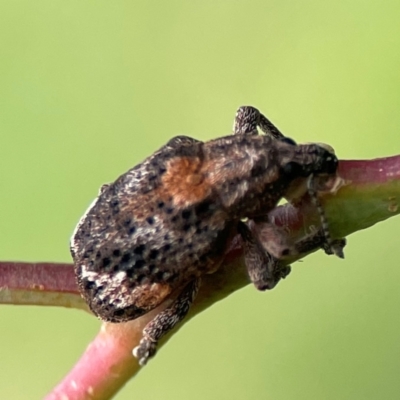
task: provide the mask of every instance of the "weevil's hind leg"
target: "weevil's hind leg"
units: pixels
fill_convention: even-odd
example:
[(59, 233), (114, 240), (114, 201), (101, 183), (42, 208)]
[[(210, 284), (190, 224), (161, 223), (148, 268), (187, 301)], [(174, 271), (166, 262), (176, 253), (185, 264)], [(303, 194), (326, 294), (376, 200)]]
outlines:
[(244, 257), (247, 270), (250, 279), (257, 289), (262, 290), (272, 289), (281, 279), (286, 277), (290, 273), (291, 269), (290, 266), (284, 266), (279, 259), (270, 254), (261, 244), (259, 240), (251, 231), (246, 224), (240, 221), (238, 224), (238, 231), (243, 239)]
[(241, 106), (237, 111), (234, 122), (233, 131), (234, 134), (251, 135), (258, 135), (257, 126), (265, 133), (277, 139), (282, 139), (286, 137), (283, 134), (257, 109), (253, 107), (249, 106)]
[(176, 325), (180, 321), (185, 317), (198, 292), (200, 284), (200, 279), (198, 278), (190, 282), (183, 290), (170, 306), (160, 313), (151, 321), (147, 324), (143, 331), (143, 337), (138, 346), (133, 349), (133, 355), (137, 358), (140, 365), (143, 366), (147, 363), (148, 359), (155, 355), (157, 348), (158, 341)]

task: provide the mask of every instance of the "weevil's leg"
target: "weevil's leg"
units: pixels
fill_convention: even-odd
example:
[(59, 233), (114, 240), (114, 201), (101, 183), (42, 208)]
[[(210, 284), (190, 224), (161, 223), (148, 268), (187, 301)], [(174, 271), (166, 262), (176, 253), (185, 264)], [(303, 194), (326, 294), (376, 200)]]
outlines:
[(258, 109), (250, 106), (241, 106), (237, 111), (234, 122), (233, 131), (234, 134), (258, 135), (257, 126), (265, 133), (278, 139), (282, 139), (286, 137), (271, 123), (264, 115), (260, 113)]
[(293, 241), (282, 227), (277, 226), (269, 221), (267, 216), (261, 216), (248, 221), (247, 225), (254, 237), (256, 236), (266, 251), (275, 258), (280, 260), (296, 254), (296, 252)]
[(186, 316), (192, 303), (197, 295), (200, 284), (200, 279), (195, 279), (187, 285), (174, 301), (171, 306), (161, 312), (150, 322), (146, 326), (143, 331), (143, 337), (138, 346), (133, 349), (133, 355), (137, 358), (140, 365), (143, 366), (147, 363), (148, 359), (155, 355), (158, 341), (176, 325), (180, 321)]
[(286, 138), (274, 124), (267, 118), (262, 114), (260, 112), (260, 115), (259, 126), (262, 131), (268, 135), (275, 137), (277, 139), (282, 139)]
[(325, 212), (319, 199), (317, 191), (314, 188), (314, 176), (315, 175), (311, 174), (307, 182), (308, 192), (317, 210), (320, 217), (321, 223), (321, 230), (323, 234), (324, 238), (324, 242), (321, 246), (327, 254), (334, 254), (340, 258), (344, 258), (344, 254), (343, 251), (344, 245), (341, 245), (342, 241), (346, 239), (339, 239), (339, 242), (332, 240), (329, 228), (329, 224), (325, 214)]
[[(346, 245), (346, 238), (335, 239), (331, 239), (329, 244), (327, 243), (326, 238), (326, 234), (322, 228), (317, 231), (301, 239), (295, 243), (295, 247), (296, 251), (300, 254), (307, 253), (317, 248), (321, 248), (329, 255), (334, 254), (341, 258), (344, 258), (344, 254), (343, 250)], [(333, 247), (336, 251), (331, 251)]]
[(237, 111), (235, 117), (233, 128), (233, 133), (241, 135), (258, 135), (257, 127), (259, 122), (260, 116), (260, 112), (256, 109), (250, 106), (241, 106)]
[(280, 260), (269, 253), (265, 249), (261, 244), (259, 240), (251, 231), (246, 224), (240, 221), (238, 224), (238, 229), (243, 241), (244, 257), (247, 270), (250, 279), (256, 287), (257, 289), (262, 290), (272, 289), (278, 283), (280, 279), (285, 278), (291, 271), (290, 266), (285, 266), (281, 264)]

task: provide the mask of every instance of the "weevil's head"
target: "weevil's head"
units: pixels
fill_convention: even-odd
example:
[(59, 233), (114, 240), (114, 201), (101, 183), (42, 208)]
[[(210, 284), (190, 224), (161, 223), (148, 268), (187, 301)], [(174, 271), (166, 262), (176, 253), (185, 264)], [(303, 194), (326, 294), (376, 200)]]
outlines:
[(339, 163), (334, 151), (330, 146), (324, 144), (308, 143), (310, 144), (297, 145), (291, 160), (282, 165), (282, 170), (287, 176), (295, 178), (307, 177), (314, 173), (315, 176), (322, 175), (333, 175), (336, 173)]
[(333, 148), (328, 145), (319, 143), (309, 143), (301, 145), (295, 145), (295, 143), (286, 139), (286, 143), (290, 144), (293, 143), (293, 150), (290, 158), (284, 158), (281, 167), (283, 173), (291, 182), (285, 196), (289, 201), (302, 197), (307, 191), (307, 178), (312, 175), (320, 181), (324, 181), (330, 177), (335, 176), (339, 163), (338, 159), (335, 154)]

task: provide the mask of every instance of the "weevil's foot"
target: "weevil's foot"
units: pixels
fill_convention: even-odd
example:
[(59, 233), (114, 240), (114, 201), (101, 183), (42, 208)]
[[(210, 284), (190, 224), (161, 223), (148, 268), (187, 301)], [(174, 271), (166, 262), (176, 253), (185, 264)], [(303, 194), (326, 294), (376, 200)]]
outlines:
[(344, 238), (340, 238), (342, 239), (336, 239), (334, 240), (329, 244), (325, 242), (322, 246), (322, 248), (325, 252), (326, 254), (331, 255), (333, 254), (340, 258), (344, 259), (344, 252), (343, 250), (346, 244), (346, 239)]
[(291, 267), (292, 266), (288, 265), (280, 268), (279, 273), (279, 279), (285, 279), (291, 272)]
[(140, 366), (144, 366), (150, 358), (154, 356), (156, 352), (157, 347), (157, 343), (153, 341), (149, 338), (147, 337), (143, 337), (140, 341), (139, 345), (134, 348), (133, 351), (133, 356), (138, 359), (138, 362)]
[(262, 291), (267, 290), (273, 289), (278, 283), (281, 279), (285, 279), (290, 273), (291, 272), (291, 268), (290, 266), (282, 265), (278, 262), (273, 272), (273, 279), (270, 280), (266, 282), (256, 283), (255, 281), (255, 287), (256, 285), (257, 289)]

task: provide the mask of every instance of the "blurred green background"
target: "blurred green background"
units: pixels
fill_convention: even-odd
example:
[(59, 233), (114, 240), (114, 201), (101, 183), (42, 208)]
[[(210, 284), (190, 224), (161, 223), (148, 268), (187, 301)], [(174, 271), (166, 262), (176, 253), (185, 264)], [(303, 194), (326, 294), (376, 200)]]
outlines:
[[(10, 260), (70, 262), (68, 240), (76, 223), (103, 183), (113, 180), (173, 136), (181, 133), (203, 139), (229, 134), (237, 106), (250, 103), (261, 109), (288, 135), (299, 141), (317, 141), (332, 144), (340, 158), (372, 158), (400, 153), (400, 3), (396, 1), (223, 1), (219, 0), (151, 2), (127, 1), (1, 0), (0, 5), (0, 139), (1, 203), (0, 260)], [(400, 295), (398, 291), (400, 249), (398, 235), (400, 220), (395, 218), (349, 238), (345, 262), (319, 253), (297, 263), (291, 277), (270, 293), (259, 293), (250, 286), (211, 308), (185, 326), (144, 370), (119, 393), (116, 399), (261, 399), (400, 399)], [(40, 399), (68, 372), (97, 331), (101, 323), (82, 311), (53, 308), (0, 306), (0, 397), (6, 399)]]

